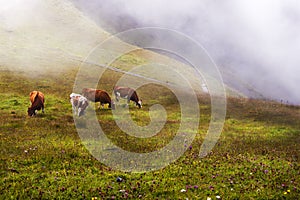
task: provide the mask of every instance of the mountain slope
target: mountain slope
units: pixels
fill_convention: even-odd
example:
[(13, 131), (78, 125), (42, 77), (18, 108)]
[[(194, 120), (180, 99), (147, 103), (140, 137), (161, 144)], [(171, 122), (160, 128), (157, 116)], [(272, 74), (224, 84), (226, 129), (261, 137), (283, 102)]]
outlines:
[[(69, 67), (78, 67), (89, 54), (91, 50), (103, 41), (112, 35), (106, 32), (98, 25), (86, 16), (80, 11), (68, 0), (52, 0), (39, 1), (37, 0), (30, 0), (29, 2), (17, 1), (13, 3), (5, 3), (5, 6), (0, 9), (0, 66), (13, 70), (24, 71), (30, 76), (37, 75), (46, 72), (53, 72), (60, 73), (65, 69)], [(173, 58), (144, 49), (140, 49), (136, 51), (132, 51), (116, 60), (113, 65), (118, 68), (129, 70), (135, 66), (143, 64), (156, 63), (174, 67), (180, 71), (184, 77), (188, 77), (192, 85), (200, 92), (206, 89), (201, 87), (205, 81), (201, 79), (199, 84), (199, 77), (195, 76), (195, 71), (190, 67)], [(117, 52), (120, 48), (132, 50), (134, 46), (115, 38), (115, 46), (108, 48)], [(240, 95), (238, 92), (228, 87), (229, 95)], [(136, 62), (133, 60), (140, 60), (144, 62)], [(167, 78), (163, 81), (168, 82)]]
[(92, 48), (104, 39), (108, 37), (108, 33), (97, 27), (93, 22), (86, 18), (74, 8), (72, 4), (65, 0), (43, 1), (35, 0), (30, 2), (18, 2), (17, 5), (9, 5), (1, 9), (0, 16), (0, 65), (25, 71), (43, 71), (46, 69), (57, 70), (63, 68), (64, 66), (73, 64), (72, 58), (78, 57), (81, 58), (85, 57)]

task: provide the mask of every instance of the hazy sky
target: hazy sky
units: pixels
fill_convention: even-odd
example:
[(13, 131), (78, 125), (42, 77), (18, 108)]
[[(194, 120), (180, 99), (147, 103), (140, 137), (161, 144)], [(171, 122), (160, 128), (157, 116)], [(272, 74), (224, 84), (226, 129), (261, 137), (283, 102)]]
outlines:
[[(120, 31), (130, 27), (152, 26), (156, 26), (178, 30), (189, 35), (203, 45), (214, 59), (222, 72), (227, 71), (234, 74), (235, 78), (242, 80), (251, 85), (267, 97), (300, 103), (300, 91), (297, 86), (300, 80), (300, 1), (296, 0), (228, 0), (224, 1), (214, 0), (187, 0), (183, 1), (165, 0), (153, 0), (149, 1), (133, 0), (126, 1), (122, 0), (93, 1), (85, 2), (78, 0), (74, 0), (82, 9), (96, 20), (107, 20), (110, 24), (115, 26), (115, 31)], [(231, 77), (224, 73), (224, 78), (228, 82), (232, 82)]]
[[(238, 84), (237, 79), (251, 85), (267, 97), (300, 103), (300, 91), (298, 87), (300, 79), (300, 0), (294, 0), (187, 0), (183, 1), (173, 0), (101, 0), (71, 0), (92, 19), (101, 24), (105, 21), (107, 26), (112, 26), (111, 30), (115, 32), (133, 27), (152, 26), (174, 29), (188, 35), (203, 45), (215, 61), (222, 72), (226, 81)], [(39, 11), (37, 0), (13, 0), (9, 1), (0, 0), (0, 23), (9, 26), (17, 25), (23, 21), (29, 22), (34, 19), (34, 13)], [(19, 11), (20, 15), (13, 15)]]

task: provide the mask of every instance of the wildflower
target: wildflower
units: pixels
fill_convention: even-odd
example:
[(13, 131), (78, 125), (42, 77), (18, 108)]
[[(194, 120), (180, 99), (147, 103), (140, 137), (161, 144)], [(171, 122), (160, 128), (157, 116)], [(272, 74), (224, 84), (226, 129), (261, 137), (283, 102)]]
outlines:
[(120, 177), (117, 177), (116, 181), (118, 182), (122, 182), (124, 180)]
[(218, 194), (216, 197), (217, 199), (221, 199), (221, 198)]
[(288, 192), (284, 192), (284, 195), (288, 194), (286, 193)]
[(290, 190), (287, 190), (288, 193), (290, 193)]
[(180, 192), (182, 193), (187, 191), (185, 189), (181, 189)]
[(186, 185), (186, 189), (192, 188), (192, 186), (190, 185)]
[(207, 197), (207, 200), (212, 200), (211, 197)]

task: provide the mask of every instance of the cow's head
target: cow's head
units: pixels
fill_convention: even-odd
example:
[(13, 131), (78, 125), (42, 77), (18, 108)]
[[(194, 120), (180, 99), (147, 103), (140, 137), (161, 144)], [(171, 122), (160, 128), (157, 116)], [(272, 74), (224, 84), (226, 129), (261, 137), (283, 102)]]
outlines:
[(142, 108), (142, 100), (141, 99), (135, 104), (140, 108)]
[(30, 116), (30, 117), (36, 114), (34, 109), (33, 109), (30, 107), (28, 107), (28, 111), (26, 112), (28, 112), (28, 116)]
[(111, 103), (111, 109), (114, 110), (115, 110), (116, 106), (115, 102), (112, 100)]

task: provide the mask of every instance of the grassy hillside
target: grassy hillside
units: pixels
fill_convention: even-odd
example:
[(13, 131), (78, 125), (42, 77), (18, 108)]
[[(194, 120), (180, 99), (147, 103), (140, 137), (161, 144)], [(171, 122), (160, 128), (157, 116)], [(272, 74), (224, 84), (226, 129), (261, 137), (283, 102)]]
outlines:
[[(299, 175), (300, 133), (300, 107), (283, 105), (278, 103), (230, 97), (228, 101), (227, 114), (223, 132), (217, 144), (207, 157), (199, 159), (198, 154), (210, 122), (210, 100), (207, 95), (199, 94), (200, 124), (196, 138), (188, 150), (180, 159), (163, 169), (146, 173), (125, 173), (114, 170), (95, 159), (82, 144), (76, 129), (68, 96), (72, 91), (79, 64), (91, 49), (110, 36), (81, 14), (66, 0), (35, 1), (35, 8), (27, 10), (25, 4), (12, 13), (0, 13), (0, 150), (0, 199), (91, 199), (95, 197), (99, 199), (120, 199), (124, 198), (135, 199), (204, 199), (208, 197), (215, 199), (219, 196), (223, 199), (296, 199), (300, 191)], [(138, 90), (138, 94), (142, 97), (144, 106), (140, 110), (130, 104), (130, 111), (133, 121), (142, 127), (150, 122), (149, 109), (153, 104), (161, 103), (167, 111), (167, 123), (159, 134), (147, 139), (137, 139), (122, 132), (115, 123), (111, 110), (105, 108), (100, 110), (92, 103), (86, 113), (91, 113), (96, 108), (97, 118), (107, 136), (117, 145), (131, 152), (149, 152), (162, 148), (172, 140), (180, 124), (180, 107), (174, 95), (168, 90), (156, 84), (150, 84)], [(184, 71), (184, 76), (190, 78), (192, 85), (196, 86), (194, 71), (173, 59), (144, 50), (136, 50), (120, 57), (112, 63), (112, 67), (116, 67), (123, 70), (129, 70), (136, 66), (152, 63), (161, 63)], [(33, 90), (41, 90), (45, 95), (45, 112), (31, 118), (27, 116), (27, 107), (30, 106), (28, 93)], [(111, 93), (112, 87), (122, 74), (114, 71), (106, 71), (99, 83), (98, 88), (104, 89)], [(126, 48), (131, 46), (117, 39), (111, 49)], [(17, 20), (23, 17), (22, 24), (10, 25), (8, 15)], [(228, 90), (229, 96), (239, 96), (236, 92)], [(122, 178), (122, 182), (117, 182), (118, 177)]]
[[(0, 199), (36, 199), (40, 198), (49, 199), (59, 198), (64, 199), (91, 199), (95, 197), (102, 199), (140, 198), (145, 199), (205, 199), (209, 197), (215, 200), (217, 195), (224, 199), (296, 199), (300, 191), (300, 166), (299, 162), (300, 146), (300, 107), (282, 105), (275, 102), (269, 102), (237, 98), (229, 98), (226, 122), (220, 139), (210, 155), (202, 159), (198, 157), (199, 149), (206, 132), (210, 118), (210, 106), (208, 97), (199, 95), (201, 114), (199, 132), (195, 140), (187, 152), (176, 162), (161, 170), (147, 173), (125, 173), (113, 170), (102, 164), (89, 154), (77, 134), (68, 97), (71, 92), (77, 69), (73, 68), (58, 76), (49, 74), (32, 79), (21, 72), (10, 72), (1, 66), (0, 81), (0, 130), (1, 146)], [(180, 122), (179, 105), (170, 92), (154, 85), (150, 85), (147, 89), (137, 91), (144, 100), (145, 105), (140, 111), (132, 105), (130, 106), (133, 119), (140, 125), (146, 124), (149, 120), (148, 107), (155, 103), (161, 102), (168, 111), (168, 120), (164, 129), (155, 137), (137, 140), (128, 136), (116, 127), (109, 109), (104, 109), (97, 111), (97, 116), (104, 130), (112, 141), (127, 150), (139, 152), (148, 152), (159, 148), (168, 143), (177, 129)], [(29, 105), (29, 92), (34, 89), (42, 90), (46, 96), (46, 107), (45, 114), (39, 113), (36, 117), (28, 118), (26, 112)], [(109, 77), (118, 78), (118, 74), (114, 72), (107, 72), (108, 76), (104, 77), (103, 83), (99, 83), (99, 87), (109, 87), (103, 84), (109, 82)], [(163, 99), (152, 98), (150, 91), (160, 91)], [(91, 112), (95, 108), (92, 103), (87, 112)], [(121, 177), (123, 182), (116, 182), (117, 177)], [(183, 188), (187, 192), (180, 192)]]

